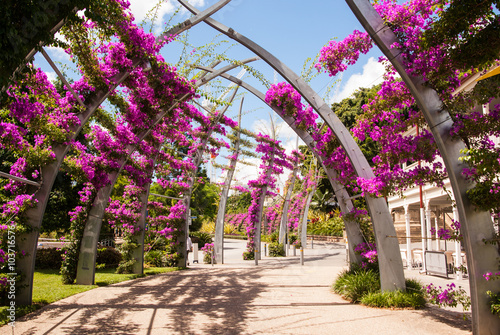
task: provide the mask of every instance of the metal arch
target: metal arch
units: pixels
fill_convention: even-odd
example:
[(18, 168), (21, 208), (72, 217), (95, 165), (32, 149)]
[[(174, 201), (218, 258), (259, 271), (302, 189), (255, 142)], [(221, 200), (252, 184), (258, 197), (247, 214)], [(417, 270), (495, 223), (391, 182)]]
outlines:
[(42, 185), (36, 182), (23, 178), (12, 175), (7, 173), (1, 172), (0, 173), (0, 177), (2, 177), (20, 182), (34, 186), (39, 187)]
[(222, 0), (203, 11), (197, 14), (193, 17), (173, 27), (167, 32), (161, 35), (157, 38), (157, 42), (158, 41), (165, 38), (170, 36), (177, 35), (191, 28), (195, 25), (203, 21), (205, 18), (210, 16), (215, 13), (231, 1), (232, 0)]
[[(35, 258), (39, 232), (51, 190), (64, 158), (69, 150), (69, 145), (61, 144), (54, 144), (53, 148), (56, 158), (54, 162), (42, 168), (41, 174), (44, 176), (44, 181), (40, 188), (36, 187), (32, 187), (28, 188), (28, 193), (35, 194), (34, 198), (38, 201), (37, 206), (26, 211), (27, 223), (32, 229), (31, 233), (24, 234), (17, 239), (16, 242), (20, 250), (24, 250), (27, 253), (22, 262), (17, 265), (20, 272), (24, 275), (19, 284), (24, 287), (16, 296), (16, 304), (28, 305), (32, 303), (33, 278), (35, 262)], [(115, 85), (107, 91), (99, 91), (89, 103), (86, 110), (82, 113), (78, 115), (80, 122), (80, 126), (75, 128), (71, 140), (74, 140), (88, 121), (95, 111), (104, 101), (112, 91), (128, 77), (129, 72), (125, 71), (116, 75), (113, 79)], [(214, 13), (215, 8), (219, 9), (230, 1), (222, 0), (194, 17), (188, 20), (190, 23), (185, 25), (187, 29), (200, 22), (201, 19)], [(133, 59), (132, 68), (144, 65), (144, 61), (140, 59)], [(64, 24), (64, 19), (60, 24), (53, 29), (54, 33)], [(161, 36), (162, 39), (172, 35), (169, 31)], [(26, 57), (32, 57), (33, 55), (30, 54)]]
[[(375, 176), (365, 157), (349, 132), (338, 118), (315, 91), (288, 67), (274, 56), (251, 40), (222, 24), (208, 17), (205, 22), (213, 28), (238, 42), (259, 56), (274, 69), (294, 87), (309, 104), (323, 119), (339, 140), (358, 176), (367, 179), (373, 179)], [(381, 281), (381, 289), (384, 291), (405, 290), (405, 281), (402, 261), (398, 241), (387, 236), (396, 236), (394, 224), (385, 199), (366, 196), (365, 197), (373, 224), (379, 262)], [(193, 14), (200, 12), (184, 0), (177, 0)]]
[(399, 40), (389, 27), (385, 25), (382, 19), (368, 0), (345, 0), (360, 22), (383, 53), (391, 62), (408, 87), (419, 107), (422, 111), (437, 144), (445, 165), (455, 198), (461, 225), (461, 230), (464, 240), (464, 246), (466, 250), (471, 293), (473, 334), (491, 334), (500, 328), (500, 319), (489, 311), (488, 296), (484, 293), (489, 290), (496, 292), (500, 291), (500, 281), (487, 281), (482, 278), (483, 274), (498, 267), (499, 252), (495, 245), (483, 243), (483, 240), (493, 240), (495, 235), (489, 212), (477, 210), (468, 200), (466, 192), (475, 185), (467, 182), (462, 174), (463, 165), (459, 160), (461, 150), (466, 148), (462, 141), (452, 138), (449, 131), (453, 123), (448, 111), (443, 108), (443, 104), (436, 91), (425, 85), (422, 78), (410, 76), (407, 72), (398, 49), (390, 47)]
[[(31, 49), (25, 57), (23, 63), (16, 68), (13, 72), (11, 76), (11, 78), (15, 78), (19, 72), (20, 73), (23, 70), (27, 63), (29, 63), (36, 54), (37, 53), (37, 49), (36, 47), (32, 49)], [(50, 31), (51, 35), (55, 35), (67, 21), (67, 17), (65, 17), (55, 25)], [(43, 44), (40, 40), (37, 44), (38, 47), (43, 47), (44, 43)], [(8, 86), (3, 86), (5, 87), (1, 87), (1, 92), (2, 92), (7, 89)], [(75, 13), (77, 10), (76, 6), (73, 10)]]
[[(88, 216), (85, 226), (81, 244), (77, 272), (76, 283), (82, 285), (90, 285), (94, 284), (95, 276), (95, 266), (97, 247), (103, 217), (114, 185), (121, 171), (124, 167), (129, 157), (137, 148), (138, 144), (144, 140), (150, 133), (155, 125), (157, 125), (167, 113), (177, 106), (179, 102), (185, 99), (189, 95), (187, 94), (178, 101), (174, 103), (171, 107), (157, 115), (155, 120), (148, 129), (139, 134), (137, 144), (127, 146), (128, 156), (121, 159), (119, 169), (108, 174), (110, 184), (100, 189), (98, 192)], [(259, 59), (257, 56), (243, 60), (237, 64), (231, 64), (224, 67), (199, 79), (194, 85), (196, 87), (203, 85), (223, 73), (231, 70), (239, 66)], [(188, 209), (190, 200), (190, 195), (186, 195), (183, 199)], [(199, 165), (202, 156), (197, 153), (194, 164)], [(187, 225), (185, 231), (185, 236), (180, 238), (181, 243), (186, 241), (187, 237)], [(185, 262), (186, 260), (186, 250), (182, 250)], [(189, 210), (185, 214), (188, 215)]]
[[(230, 189), (231, 183), (235, 170), (237, 162), (237, 158), (239, 154), (240, 140), (241, 136), (241, 132), (238, 132), (235, 146), (234, 155), (229, 164), (230, 168), (228, 169), (227, 174), (224, 185), (224, 188), (221, 193), (218, 211), (216, 219), (215, 229), (214, 244), (216, 262), (222, 264), (224, 263), (224, 232), (225, 212), (227, 204), (227, 200)], [(241, 117), (244, 100), (244, 96), (241, 99), (238, 117), (238, 126), (241, 127)]]
[[(188, 180), (189, 184), (189, 188), (188, 192), (184, 194), (183, 201), (186, 209), (186, 213), (184, 229), (184, 234), (180, 236), (179, 243), (180, 241), (181, 246), (185, 246), (180, 250), (183, 257), (182, 265), (187, 267), (187, 249), (185, 248), (189, 234), (190, 211), (190, 207), (191, 197), (195, 179), (195, 175), (201, 163), (203, 157), (203, 153), (210, 137), (213, 132), (213, 129), (206, 133), (206, 138), (202, 141), (200, 146), (197, 150), (194, 156), (194, 164), (193, 164), (196, 168), (193, 177)], [(225, 113), (229, 107), (228, 103), (217, 116), (215, 122), (219, 121)], [(234, 90), (233, 94), (229, 100), (231, 103), (234, 99), (239, 88), (239, 86)], [(206, 76), (211, 80), (214, 73), (222, 71), (222, 69), (211, 74)], [(204, 79), (203, 77), (200, 81)]]
[[(254, 246), (253, 244), (254, 251), (254, 255), (255, 265), (258, 265), (258, 262), (261, 258), (261, 232), (263, 212), (264, 204), (268, 190), (267, 182), (261, 189), (261, 195), (259, 199), (258, 206), (258, 215), (257, 213), (258, 222), (255, 226), (254, 237)], [(270, 153), (269, 166), (274, 166), (275, 157), (274, 152)], [(272, 169), (268, 169), (265, 176), (265, 180), (268, 181), (270, 180), (272, 173)], [(274, 126), (271, 126), (272, 138), (274, 140), (276, 139)]]
[(293, 171), (292, 169), (290, 183), (284, 198), (284, 200), (281, 219), (279, 224), (279, 228), (278, 243), (283, 243), (285, 253), (288, 253), (285, 246), (289, 243), (289, 239), (285, 240), (288, 233), (288, 229), (287, 225), (288, 221), (288, 213), (290, 205), (291, 198), (298, 170), (298, 164), (294, 164)]
[[(315, 141), (309, 133), (299, 128), (295, 125), (295, 119), (290, 116), (284, 115), (279, 107), (272, 105), (267, 105), (272, 109), (286, 122), (310, 149), (322, 166), (328, 177), (332, 187), (339, 202), (342, 212), (349, 213), (354, 207), (351, 198), (344, 186), (339, 183), (336, 179), (337, 175), (336, 171), (327, 166), (323, 162), (323, 158), (314, 150), (315, 146)], [(353, 249), (354, 246), (365, 241), (356, 221), (349, 218), (344, 218), (346, 233), (350, 242), (349, 245), (349, 258), (352, 263), (360, 263), (360, 256), (355, 253)], [(265, 103), (265, 94), (264, 94), (252, 86), (242, 80), (227, 74), (221, 74), (222, 77), (235, 83), (248, 91)], [(207, 71), (213, 71), (213, 69), (199, 66), (198, 68)]]

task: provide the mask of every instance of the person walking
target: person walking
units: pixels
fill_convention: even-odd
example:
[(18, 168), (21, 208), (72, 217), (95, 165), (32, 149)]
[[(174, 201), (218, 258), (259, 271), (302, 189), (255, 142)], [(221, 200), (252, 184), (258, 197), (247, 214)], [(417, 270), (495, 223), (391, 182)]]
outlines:
[(187, 247), (187, 251), (186, 256), (187, 265), (189, 266), (189, 254), (192, 250), (193, 252), (193, 244), (191, 239), (188, 235), (186, 243)]

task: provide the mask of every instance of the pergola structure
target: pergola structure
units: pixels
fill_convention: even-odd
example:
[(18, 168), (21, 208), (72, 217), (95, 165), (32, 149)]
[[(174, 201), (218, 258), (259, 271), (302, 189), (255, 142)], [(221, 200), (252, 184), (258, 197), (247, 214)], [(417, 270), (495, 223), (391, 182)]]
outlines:
[[(377, 45), (392, 63), (407, 85), (425, 116), (446, 166), (455, 197), (467, 254), (471, 292), (474, 334), (488, 334), (491, 329), (500, 329), (500, 319), (490, 314), (484, 292), (488, 290), (498, 291), (498, 284), (479, 280), (483, 273), (495, 267), (498, 251), (492, 244), (485, 244), (482, 240), (490, 240), (494, 237), (489, 212), (473, 210), (465, 195), (470, 186), (461, 175), (462, 168), (459, 164), (460, 150), (465, 147), (462, 142), (451, 139), (447, 134), (452, 122), (435, 91), (423, 85), (421, 79), (408, 76), (397, 51), (390, 46), (398, 40), (391, 30), (385, 25), (368, 0), (345, 0)], [(244, 46), (258, 56), (238, 63), (242, 64), (260, 58), (281, 75), (319, 115), (340, 142), (358, 176), (367, 179), (375, 178), (371, 168), (347, 129), (324, 101), (296, 74), (278, 59), (254, 42), (230, 28), (209, 17), (231, 0), (223, 0), (201, 12), (184, 0), (177, 0), (195, 16), (158, 38), (162, 39), (177, 34), (203, 21), (213, 28)], [(373, 224), (378, 252), (382, 291), (405, 290), (403, 266), (392, 218), (385, 200), (366, 195), (365, 198)], [(31, 304), (35, 255), (38, 237), (38, 233), (52, 186), (63, 160), (69, 149), (69, 145), (62, 144), (53, 148), (57, 160), (43, 168), (44, 179), (42, 185), (31, 185), (30, 190), (38, 201), (38, 205), (26, 212), (28, 223), (34, 230), (17, 241), (19, 249), (28, 251), (27, 256), (19, 266), (19, 270), (26, 276), (22, 284), (28, 286), (15, 298), (18, 304)], [(120, 161), (122, 167), (109, 174), (110, 184), (99, 191), (87, 220), (78, 265), (77, 283), (92, 284), (94, 280), (95, 262), (98, 238), (105, 209), (115, 182), (127, 159), (137, 147), (128, 147), (129, 155)], [(113, 77), (114, 87), (97, 93), (94, 100), (84, 105), (85, 111), (78, 116), (82, 125), (74, 130), (73, 140), (77, 136), (93, 114), (109, 95), (131, 73), (125, 72)], [(234, 82), (264, 101), (263, 94), (244, 82), (225, 73), (239, 65), (230, 65), (220, 69), (203, 68), (207, 73), (195, 83), (197, 88), (218, 76)], [(342, 210), (348, 213), (353, 206), (350, 197), (344, 187), (335, 180), (336, 172), (323, 164), (324, 157), (316, 156), (323, 166), (333, 187)], [(315, 144), (311, 134), (296, 127), (294, 118), (286, 115), (276, 106), (271, 106), (310, 148)], [(363, 241), (355, 222), (346, 222), (347, 235), (352, 244)], [(177, 105), (178, 101), (168, 109), (158, 114), (150, 129), (138, 135), (140, 142), (151, 132), (153, 126), (160, 122), (166, 113)], [(148, 69), (148, 63), (141, 59), (133, 59), (133, 67)], [(181, 244), (187, 240), (189, 210), (185, 218), (184, 234), (180, 239)], [(139, 250), (136, 257), (141, 259), (137, 272), (142, 272), (142, 254)], [(216, 243), (221, 243), (220, 228), (216, 236)], [(189, 209), (189, 196), (184, 198), (185, 204)], [(260, 243), (260, 233), (258, 233), (256, 243)], [(351, 259), (355, 259), (354, 253), (350, 250)], [(184, 263), (187, 250), (184, 249)], [(147, 201), (147, 191), (143, 198)], [(141, 221), (142, 229), (145, 221)]]

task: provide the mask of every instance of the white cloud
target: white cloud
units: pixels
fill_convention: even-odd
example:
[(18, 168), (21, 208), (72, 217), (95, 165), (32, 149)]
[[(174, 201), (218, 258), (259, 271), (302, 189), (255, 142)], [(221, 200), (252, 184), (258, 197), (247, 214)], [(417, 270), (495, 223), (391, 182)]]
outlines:
[[(145, 18), (149, 11), (155, 7), (159, 1), (157, 0), (130, 0), (130, 9), (135, 18), (137, 24)], [(158, 12), (159, 22), (162, 26), (164, 22), (163, 18), (166, 15), (173, 14), (178, 6), (181, 6), (176, 2), (178, 1), (168, 0), (160, 6)], [(205, 0), (189, 0), (189, 3), (199, 9), (205, 5)], [(180, 11), (186, 16), (187, 12), (184, 8)]]
[(331, 102), (339, 102), (344, 99), (351, 96), (354, 92), (360, 88), (369, 88), (373, 86), (382, 82), (383, 78), (382, 76), (385, 71), (385, 67), (376, 60), (375, 58), (371, 57), (363, 67), (363, 72), (354, 74), (350, 77), (344, 85), (342, 85), (340, 91), (334, 94)]
[(56, 80), (57, 76), (55, 72), (46, 72), (47, 77), (50, 82), (54, 82), (52, 81)]
[(65, 52), (63, 48), (57, 47), (46, 47), (44, 48), (49, 56), (55, 61), (70, 62), (70, 58), (68, 54)]
[[(239, 163), (237, 164), (236, 169), (235, 176), (234, 174), (232, 185), (240, 185), (244, 187), (248, 187), (248, 182), (251, 180), (255, 180), (259, 177), (260, 170), (259, 166), (262, 162), (260, 158), (246, 158), (245, 161), (253, 164), (256, 166), (250, 166), (245, 164)], [(276, 185), (282, 195), (286, 182), (291, 172), (290, 170), (284, 168), (284, 172), (277, 177), (277, 181)], [(225, 177), (224, 173), (221, 177)]]
[(58, 32), (53, 36), (58, 40), (59, 40), (63, 42), (67, 42), (67, 41), (64, 35), (63, 35), (59, 32)]
[[(291, 127), (289, 127), (287, 123), (283, 121), (277, 116), (273, 114), (273, 119), (276, 131), (277, 138), (281, 141), (281, 145), (285, 150), (286, 154), (290, 155), (292, 151), (297, 149), (297, 136)], [(270, 120), (266, 119), (261, 119), (255, 121), (251, 129), (256, 133), (260, 132), (264, 134), (270, 134), (271, 126)], [(282, 193), (289, 175), (292, 171), (284, 168), (284, 172), (278, 176), (277, 186), (280, 190), (280, 193)], [(253, 171), (247, 167), (237, 173), (239, 174), (237, 175), (246, 176), (245, 180), (249, 180), (257, 178), (258, 171), (253, 167)], [(305, 144), (300, 138), (299, 138), (298, 146)], [(257, 165), (260, 165), (261, 161), (257, 159)]]
[[(143, 20), (151, 9), (158, 3), (158, 0), (130, 0), (130, 9), (135, 18), (136, 22), (139, 22)], [(172, 14), (175, 10), (174, 4), (170, 0), (160, 6), (158, 14), (162, 18), (166, 14)]]
[(260, 163), (261, 165), (261, 158), (251, 158), (247, 157), (245, 158), (240, 158), (244, 160), (244, 161), (254, 165), (249, 165), (241, 163), (237, 163), (237, 172), (235, 175), (236, 178), (241, 184), (246, 185), (250, 180), (254, 180), (258, 178), (259, 168)]
[[(275, 130), (276, 135), (278, 140), (282, 141), (282, 143), (296, 138), (295, 132), (289, 127), (287, 123), (281, 120), (277, 115), (273, 114), (273, 119)], [(271, 130), (272, 128), (270, 120), (266, 119), (258, 119), (260, 120), (255, 120), (252, 126), (252, 130), (256, 133), (260, 133), (265, 134), (271, 136)]]

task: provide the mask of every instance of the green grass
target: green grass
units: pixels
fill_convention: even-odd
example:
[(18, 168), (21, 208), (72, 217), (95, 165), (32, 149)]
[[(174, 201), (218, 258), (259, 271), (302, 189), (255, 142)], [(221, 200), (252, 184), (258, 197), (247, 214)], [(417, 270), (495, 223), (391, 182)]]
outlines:
[[(95, 280), (96, 285), (62, 285), (61, 276), (58, 270), (39, 270), (34, 273), (33, 305), (29, 306), (16, 306), (16, 318), (25, 315), (38, 309), (43, 306), (65, 298), (75, 294), (87, 291), (101, 286), (105, 286), (121, 282), (128, 280), (156, 274), (176, 271), (181, 268), (144, 268), (144, 275), (130, 274), (119, 274), (113, 273), (117, 270), (113, 268), (107, 269), (96, 269)], [(7, 317), (8, 315), (7, 306), (0, 306), (0, 326), (9, 322)]]

